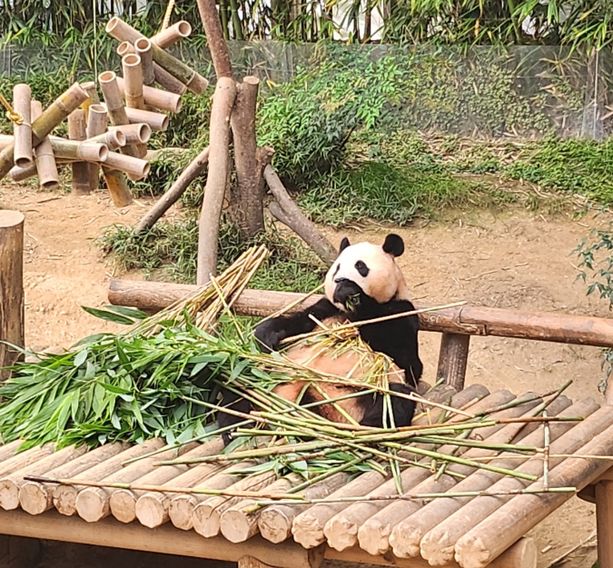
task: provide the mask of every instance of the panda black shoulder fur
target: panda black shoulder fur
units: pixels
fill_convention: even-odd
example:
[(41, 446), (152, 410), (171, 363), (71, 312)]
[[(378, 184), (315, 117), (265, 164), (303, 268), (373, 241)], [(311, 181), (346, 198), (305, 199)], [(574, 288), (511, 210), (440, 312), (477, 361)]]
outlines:
[[(283, 339), (312, 331), (316, 325), (313, 318), (323, 322), (341, 318), (357, 322), (414, 310), (403, 276), (395, 260), (404, 253), (404, 243), (400, 235), (388, 234), (382, 246), (366, 242), (351, 245), (347, 238), (342, 239), (339, 255), (327, 273), (325, 280), (325, 297), (309, 307), (299, 312), (266, 320), (256, 327), (255, 336), (265, 351), (276, 351)], [(412, 392), (421, 378), (423, 367), (419, 357), (418, 346), (419, 321), (416, 314), (358, 327), (361, 338), (374, 350), (388, 355), (404, 373), (403, 380), (390, 382), (390, 391), (407, 394)], [(363, 396), (344, 401), (343, 406), (360, 424), (377, 427), (383, 426), (383, 396)], [(414, 402), (404, 397), (392, 396), (392, 410), (396, 426), (409, 425), (412, 419), (415, 407)], [(302, 403), (314, 402), (313, 393), (304, 390), (299, 383), (289, 383), (276, 390), (278, 395), (294, 400), (303, 392)], [(230, 396), (232, 407), (243, 412), (250, 411), (248, 402)], [(219, 422), (221, 427), (228, 426), (239, 420), (226, 413), (220, 413)], [(328, 414), (324, 410), (325, 406), (318, 406), (319, 413), (333, 420), (342, 419), (329, 411), (333, 405), (328, 405)], [(334, 393), (325, 393), (332, 397), (338, 397), (346, 386), (333, 384)]]

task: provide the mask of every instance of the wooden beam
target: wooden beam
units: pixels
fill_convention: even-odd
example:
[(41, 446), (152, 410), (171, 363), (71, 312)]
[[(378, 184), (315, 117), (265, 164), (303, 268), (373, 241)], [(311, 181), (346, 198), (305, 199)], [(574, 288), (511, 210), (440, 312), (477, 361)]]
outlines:
[[(18, 211), (0, 210), (0, 341), (7, 342), (20, 347), (24, 347), (24, 294), (23, 275), (24, 215)], [(0, 343), (0, 381), (9, 377), (9, 371), (4, 368), (13, 364), (18, 360), (19, 356), (17, 352), (4, 343)]]
[(464, 388), (465, 378), (469, 351), (470, 335), (457, 334), (453, 333), (443, 333), (441, 339), (441, 345), (439, 353), (438, 369), (437, 374), (437, 382), (443, 379), (445, 383), (451, 386), (458, 392)]
[[(604, 347), (613, 347), (613, 319), (535, 312), (530, 312), (470, 306), (454, 308), (420, 314), (420, 325), (424, 331), (487, 336), (498, 336)], [(111, 304), (137, 307), (147, 311), (158, 311), (194, 292), (198, 287), (191, 285), (113, 279), (110, 283), (108, 297)], [(243, 315), (268, 316), (305, 296), (297, 293), (246, 289), (234, 304), (236, 312)], [(296, 307), (293, 311), (312, 304), (320, 299), (321, 295), (313, 295)]]
[(613, 481), (600, 481), (595, 486), (595, 492), (597, 523), (598, 552), (599, 568), (613, 568)]

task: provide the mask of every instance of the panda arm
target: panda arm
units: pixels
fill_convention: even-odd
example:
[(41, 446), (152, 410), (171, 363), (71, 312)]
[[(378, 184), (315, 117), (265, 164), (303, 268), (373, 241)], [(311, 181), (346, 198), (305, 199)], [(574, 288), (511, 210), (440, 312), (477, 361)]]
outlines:
[(327, 298), (323, 298), (311, 306), (301, 311), (294, 314), (272, 318), (264, 321), (257, 326), (255, 330), (255, 336), (258, 343), (264, 351), (272, 351), (277, 350), (281, 341), (286, 338), (312, 331), (315, 327), (316, 323), (310, 316), (320, 321), (338, 314), (339, 310)]

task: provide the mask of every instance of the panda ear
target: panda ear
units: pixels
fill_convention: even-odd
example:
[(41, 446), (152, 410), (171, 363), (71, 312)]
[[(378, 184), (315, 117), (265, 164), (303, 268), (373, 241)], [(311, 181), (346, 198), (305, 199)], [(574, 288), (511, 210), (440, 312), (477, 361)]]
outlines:
[(346, 248), (349, 246), (350, 246), (350, 242), (348, 238), (347, 237), (343, 237), (343, 238), (341, 241), (339, 248), (339, 254)]
[(404, 251), (404, 244), (403, 240), (399, 235), (393, 234), (388, 234), (384, 242), (383, 247), (384, 252), (388, 253), (395, 257), (398, 257), (402, 255)]

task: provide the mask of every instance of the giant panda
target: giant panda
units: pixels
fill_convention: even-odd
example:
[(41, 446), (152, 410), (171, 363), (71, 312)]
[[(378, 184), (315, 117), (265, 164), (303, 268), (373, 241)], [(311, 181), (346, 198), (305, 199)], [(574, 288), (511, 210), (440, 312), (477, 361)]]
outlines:
[[(382, 245), (365, 242), (351, 244), (346, 237), (342, 239), (338, 256), (326, 274), (324, 286), (326, 295), (314, 304), (298, 312), (264, 320), (255, 328), (255, 337), (264, 352), (277, 351), (284, 339), (313, 331), (318, 320), (327, 326), (334, 322), (357, 322), (414, 310), (403, 275), (395, 260), (403, 254), (405, 247), (402, 238), (395, 234), (388, 234)], [(418, 341), (419, 321), (416, 314), (358, 326), (360, 337), (374, 351), (380, 352), (390, 357), (396, 368), (388, 374), (389, 390), (406, 395), (414, 391), (422, 375), (423, 366), (419, 356)], [(317, 370), (340, 377), (347, 376), (359, 363), (355, 354), (346, 353), (332, 357), (316, 350), (316, 347), (300, 345), (283, 350), (286, 356)], [(384, 397), (380, 395), (365, 395), (338, 402), (345, 412), (363, 426), (384, 427)], [(298, 380), (278, 385), (273, 391), (281, 397), (304, 404), (323, 400), (321, 393)], [(395, 426), (410, 425), (415, 409), (415, 403), (406, 397), (392, 396), (391, 405)], [(357, 388), (340, 382), (319, 384), (329, 398), (336, 398)], [(345, 422), (346, 418), (331, 403), (313, 407), (314, 411), (332, 421)], [(251, 409), (248, 401), (226, 393), (223, 398), (231, 407), (246, 413)], [(220, 427), (227, 427), (241, 419), (221, 411), (218, 421)]]

